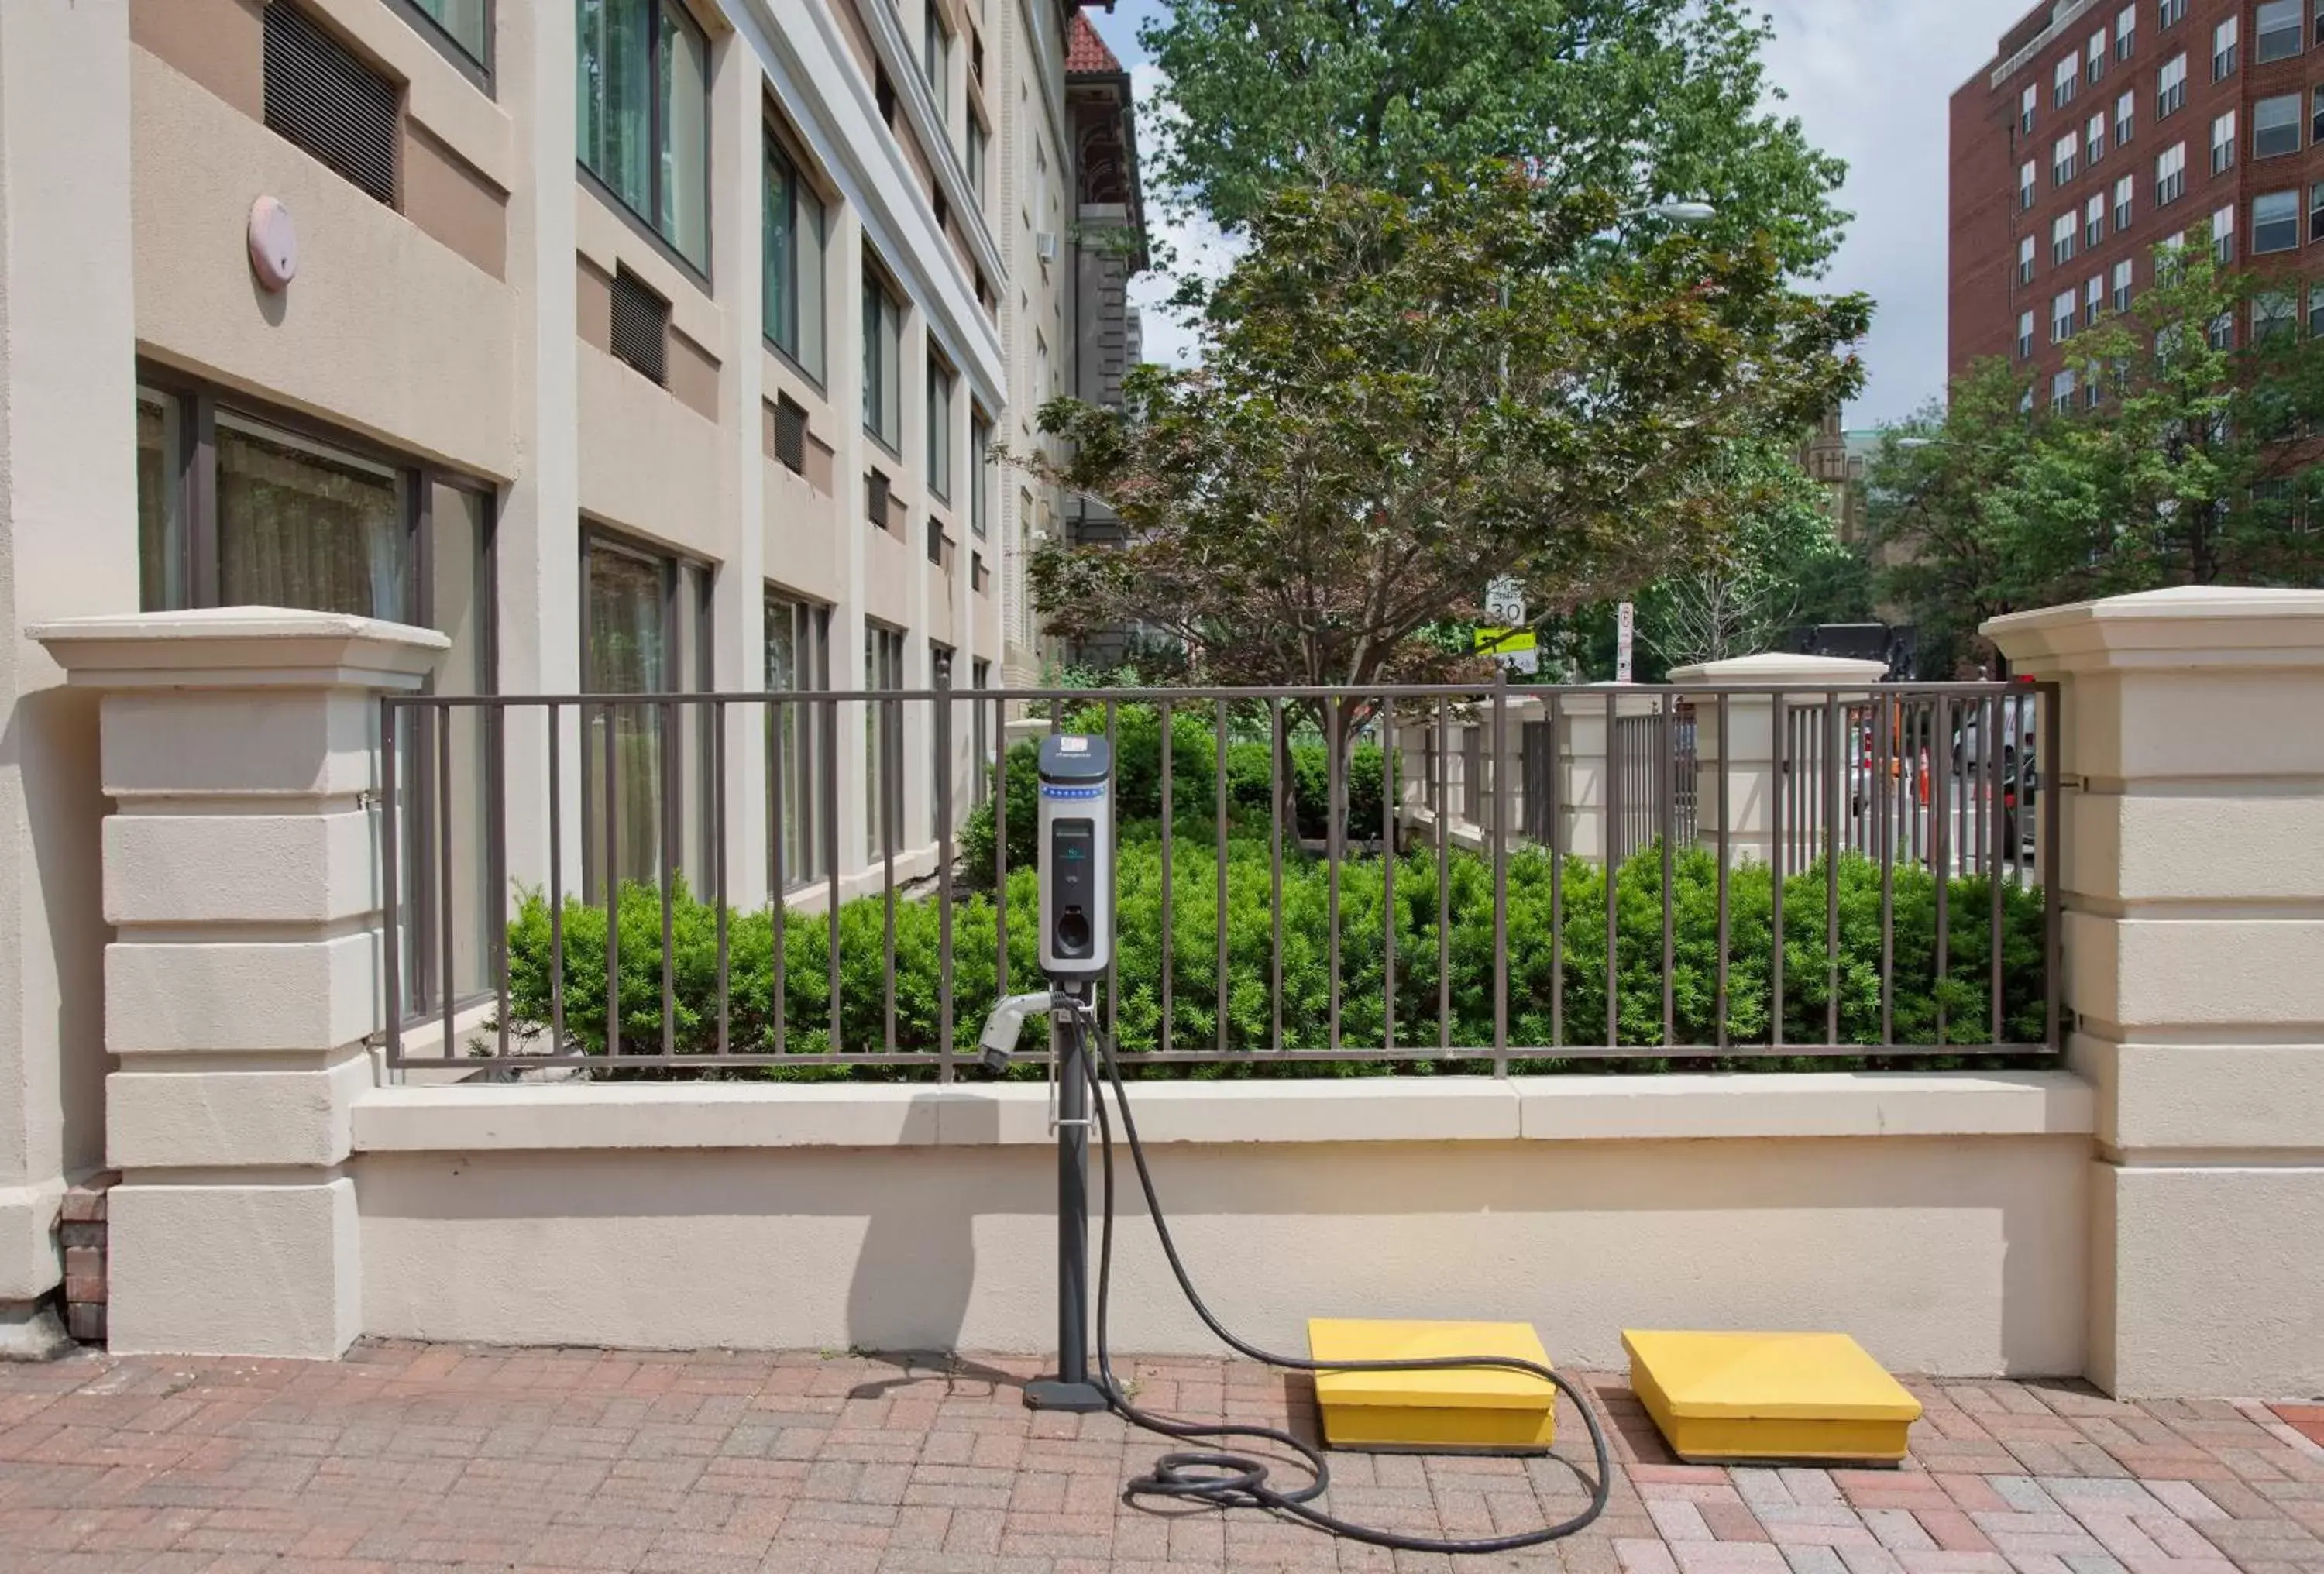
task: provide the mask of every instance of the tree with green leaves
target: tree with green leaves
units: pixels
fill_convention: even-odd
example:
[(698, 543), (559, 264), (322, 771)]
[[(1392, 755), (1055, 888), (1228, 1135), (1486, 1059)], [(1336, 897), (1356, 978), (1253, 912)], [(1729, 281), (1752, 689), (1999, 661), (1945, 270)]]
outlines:
[(1765, 112), (1782, 95), (1766, 82), (1760, 57), (1770, 24), (1739, 0), (1172, 0), (1164, 15), (1141, 28), (1140, 42), (1165, 76), (1162, 145), (1148, 157), (1156, 183), (1229, 229), (1251, 222), (1278, 189), (1327, 179), (1419, 196), (1433, 172), (1510, 158), (1525, 160), (1562, 195), (1595, 190), (1710, 200), (1720, 210), (1709, 238), (1733, 250), (1764, 237), (1786, 272), (1812, 274), (1832, 254), (1845, 217), (1831, 206), (1845, 166), (1810, 146), (1795, 119)]
[(1985, 654), (1974, 631), (1985, 619), (2015, 610), (2190, 583), (2324, 584), (2324, 451), (2310, 434), (2324, 418), (2324, 341), (2301, 336), (2295, 285), (2220, 271), (2205, 245), (2157, 249), (2157, 283), (2125, 312), (2106, 318), (2071, 340), (2065, 379), (2052, 388), (2030, 388), (2024, 374), (2000, 360), (1981, 363), (1955, 384), (1950, 403), (1886, 434), (1868, 474), (1872, 529), (1891, 558), (1881, 589), (1923, 625), (1924, 647), (1965, 657)]
[(1861, 298), (1815, 299), (1791, 290), (1771, 244), (1727, 247), (1683, 232), (1624, 249), (1608, 240), (1619, 203), (1605, 191), (1563, 193), (1507, 162), (1432, 182), (1418, 198), (1341, 185), (1286, 189), (1253, 218), (1250, 246), (1205, 306), (1198, 368), (1137, 368), (1120, 411), (1062, 399), (1041, 410), (1040, 428), (1065, 444), (1018, 462), (1111, 506), (1125, 522), (1120, 546), (1043, 545), (1031, 564), (1032, 592), (1049, 627), (1071, 640), (1132, 625), (1183, 645), (1195, 675), (1213, 682), (1359, 687), (1441, 677), (1465, 668), (1424, 630), (1448, 621), (1480, 621), (1488, 582), (1513, 575), (1537, 607), (1567, 608), (1641, 588), (1674, 561), (1702, 562), (1737, 517), (1729, 455), (1802, 430), (1857, 385), (1860, 371), (1843, 347), (1863, 332), (1868, 308)]

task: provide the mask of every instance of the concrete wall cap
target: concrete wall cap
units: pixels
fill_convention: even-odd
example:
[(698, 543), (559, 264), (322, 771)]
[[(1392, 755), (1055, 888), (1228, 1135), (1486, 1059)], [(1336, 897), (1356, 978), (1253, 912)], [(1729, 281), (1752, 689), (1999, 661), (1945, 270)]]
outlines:
[(74, 684), (107, 687), (230, 688), (256, 686), (417, 688), (450, 643), (441, 632), (381, 620), (320, 612), (245, 606), (86, 617), (37, 623), (28, 631), (68, 672)]
[[(1849, 1137), (2089, 1136), (2096, 1119), (2090, 1087), (2068, 1071), (1987, 1073), (1834, 1072), (1497, 1079), (1464, 1077), (1142, 1084), (1134, 1096), (1148, 1142), (1210, 1144), (1498, 1140), (1661, 1140)], [(1037, 1084), (928, 1086), (570, 1083), (369, 1088), (353, 1105), (355, 1148), (366, 1152), (526, 1151), (572, 1149), (740, 1149), (800, 1146), (985, 1146), (1046, 1144), (1046, 1089)]]
[(1822, 685), (1836, 681), (1854, 684), (1875, 683), (1884, 680), (1888, 667), (1882, 661), (1785, 652), (1766, 652), (1674, 667), (1669, 675), (1674, 683), (1733, 684), (1754, 685), (1775, 684)]
[(2009, 614), (1987, 621), (1980, 631), (2025, 671), (2070, 671), (2162, 666), (2324, 667), (2324, 591), (2218, 586), (2181, 586)]

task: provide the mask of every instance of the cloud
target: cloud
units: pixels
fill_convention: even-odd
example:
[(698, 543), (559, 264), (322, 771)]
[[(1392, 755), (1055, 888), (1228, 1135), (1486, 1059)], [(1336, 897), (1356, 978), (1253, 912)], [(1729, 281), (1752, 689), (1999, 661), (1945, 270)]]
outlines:
[(1799, 117), (1810, 143), (1849, 161), (1849, 174), (1839, 203), (1856, 216), (1821, 289), (1868, 292), (1877, 302), (1871, 332), (1860, 348), (1868, 371), (1867, 389), (1848, 412), (1855, 426), (1898, 419), (1943, 391), (1946, 369), (1950, 96), (1991, 57), (2000, 34), (2030, 9), (2029, 0), (1768, 0), (1776, 34), (1766, 53), (1769, 77), (1789, 100), (1773, 107)]

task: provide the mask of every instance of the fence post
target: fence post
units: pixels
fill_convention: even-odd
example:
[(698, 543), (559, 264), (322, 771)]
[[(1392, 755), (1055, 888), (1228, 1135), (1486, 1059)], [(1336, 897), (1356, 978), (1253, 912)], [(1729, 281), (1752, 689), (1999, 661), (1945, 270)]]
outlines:
[(350, 1153), (349, 1105), (374, 1079), (364, 1043), (383, 1020), (377, 695), (418, 687), (448, 642), (439, 633), (360, 618), (258, 607), (76, 619), (32, 629), (77, 685), (101, 690), (101, 787), (116, 806), (103, 825), (104, 904), (116, 936), (106, 953), (106, 1043), (118, 1063), (106, 1088), (107, 1162), (123, 1174), (109, 1198), (109, 1341), (114, 1350), (334, 1357), (359, 1332), (360, 1266)]
[(2324, 592), (2186, 587), (2013, 615), (1984, 625), (2017, 675), (2061, 684), (2061, 759), (2040, 763), (2058, 802), (2069, 1063), (2097, 1090), (2098, 1146), (2090, 1172), (2089, 1376), (2118, 1395), (2306, 1395), (2324, 1378), (2318, 1321), (2324, 1288)]
[[(1725, 733), (1721, 735), (1720, 707), (1706, 704), (1697, 706), (1697, 842), (1716, 851), (1723, 836), (1730, 842), (1732, 862), (1768, 861), (1779, 828), (1775, 821), (1776, 779), (1774, 698), (1766, 694), (1733, 694), (1725, 705)], [(1813, 691), (1816, 701), (1836, 690), (1859, 689), (1881, 683), (1886, 669), (1883, 662), (1781, 652), (1772, 652), (1692, 665), (1672, 670), (1673, 684), (1798, 687)], [(1793, 819), (1794, 828), (1813, 824), (1821, 815), (1821, 795), (1810, 793)], [(1718, 772), (1726, 772), (1727, 824), (1720, 824)], [(1822, 833), (1817, 825), (1807, 840), (1820, 852)], [(1792, 859), (1793, 868), (1803, 867), (1810, 853)]]

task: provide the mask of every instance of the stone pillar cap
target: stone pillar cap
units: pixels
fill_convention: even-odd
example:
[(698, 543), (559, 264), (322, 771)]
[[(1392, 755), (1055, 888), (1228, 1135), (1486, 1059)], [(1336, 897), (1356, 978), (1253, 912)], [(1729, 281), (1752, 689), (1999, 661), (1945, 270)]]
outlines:
[(74, 685), (115, 688), (357, 687), (370, 689), (419, 688), (450, 643), (445, 634), (430, 630), (354, 615), (270, 607), (244, 606), (84, 617), (35, 624), (26, 631), (64, 667)]
[(2033, 673), (2087, 671), (2119, 667), (2249, 667), (2312, 668), (2324, 665), (2324, 591), (2221, 586), (2181, 586), (2009, 614), (1985, 621), (1980, 630), (2022, 671)]
[(1796, 686), (1820, 687), (1876, 684), (1885, 680), (1888, 667), (1883, 661), (1785, 652), (1768, 652), (1695, 664), (1672, 669), (1670, 676), (1673, 683), (1753, 686)]

